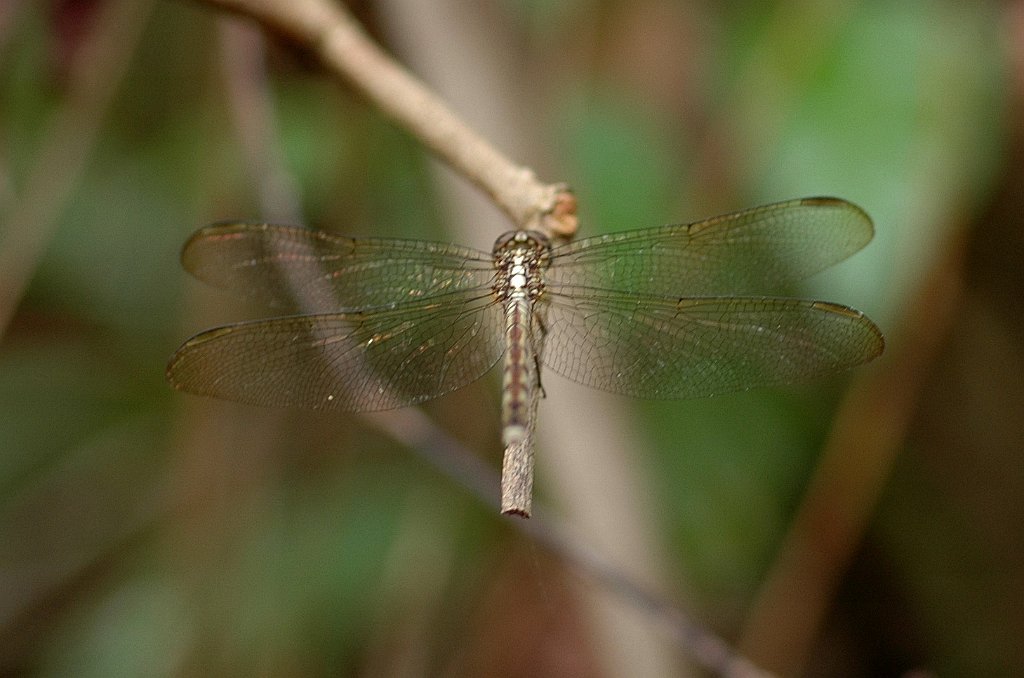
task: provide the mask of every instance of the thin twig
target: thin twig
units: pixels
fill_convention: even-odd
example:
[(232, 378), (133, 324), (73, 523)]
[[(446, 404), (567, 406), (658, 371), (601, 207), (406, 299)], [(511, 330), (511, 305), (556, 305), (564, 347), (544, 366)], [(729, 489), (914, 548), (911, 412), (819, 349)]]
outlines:
[(532, 491), (534, 471), (534, 456), (533, 452), (535, 432), (536, 412), (539, 397), (533, 395), (530, 401), (530, 413), (526, 436), (521, 442), (506, 446), (503, 456), (501, 479), (501, 512), (506, 515), (530, 518), (532, 511)]
[(299, 183), (288, 169), (280, 144), (264, 61), (265, 55), (264, 35), (256, 27), (243, 25), (229, 17), (218, 23), (225, 88), (235, 130), (239, 138), (239, 147), (245, 155), (246, 165), (259, 198), (262, 219), (289, 223), (302, 221), (301, 194)]
[(444, 102), (376, 45), (342, 5), (324, 0), (203, 0), (208, 4), (255, 19), (266, 28), (286, 37), (315, 55), (325, 67), (348, 82), (451, 166), (487, 193), (519, 228), (534, 228), (555, 237), (570, 238), (576, 230), (575, 203), (571, 193), (563, 184), (545, 184), (539, 181), (532, 170), (512, 162), (453, 113)]
[[(577, 225), (575, 197), (564, 184), (545, 184), (539, 181), (532, 170), (514, 163), (468, 126), (437, 96), (377, 46), (342, 5), (321, 0), (203, 0), (208, 4), (255, 19), (264, 27), (285, 37), (315, 55), (328, 70), (353, 85), (381, 110), (390, 116), (453, 168), (484, 191), (509, 217), (517, 227), (541, 231), (552, 238), (569, 239), (575, 234)], [(532, 435), (528, 435), (526, 444), (505, 447), (503, 467), (509, 473), (502, 480), (502, 504), (505, 513), (529, 517), (529, 499), (533, 482)]]
[[(530, 378), (534, 379), (534, 385), (530, 392), (527, 407), (526, 433), (522, 441), (506, 445), (503, 455), (501, 479), (501, 512), (505, 515), (530, 518), (532, 510), (532, 497), (534, 470), (534, 448), (536, 436), (537, 411), (542, 391), (538, 371), (532, 369)], [(536, 350), (542, 350), (543, 340), (538, 338)]]

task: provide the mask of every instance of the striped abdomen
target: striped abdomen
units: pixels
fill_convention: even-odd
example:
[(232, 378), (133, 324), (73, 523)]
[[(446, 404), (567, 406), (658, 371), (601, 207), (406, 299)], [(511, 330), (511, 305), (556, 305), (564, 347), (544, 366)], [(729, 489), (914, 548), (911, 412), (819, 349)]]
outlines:
[(505, 314), (505, 326), (506, 348), (503, 370), (502, 416), (503, 432), (503, 442), (506, 446), (521, 443), (526, 435), (530, 413), (530, 405), (537, 382), (536, 367), (537, 362), (531, 341), (532, 320), (529, 301), (525, 294), (513, 296), (506, 301)]
[(522, 443), (530, 428), (530, 418), (535, 410), (534, 401), (539, 384), (538, 366), (543, 337), (539, 334), (541, 320), (536, 317), (537, 303), (543, 292), (543, 273), (549, 264), (550, 243), (544, 234), (531, 231), (513, 231), (500, 236), (494, 247), (495, 265), (497, 272), (493, 289), (495, 296), (504, 307), (506, 349), (503, 367), (503, 388), (502, 403), (503, 441), (506, 447)]

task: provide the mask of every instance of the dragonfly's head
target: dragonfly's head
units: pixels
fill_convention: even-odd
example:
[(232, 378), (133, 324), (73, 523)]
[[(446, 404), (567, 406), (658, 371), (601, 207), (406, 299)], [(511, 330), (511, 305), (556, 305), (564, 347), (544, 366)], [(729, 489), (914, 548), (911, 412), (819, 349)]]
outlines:
[(515, 251), (532, 254), (539, 258), (546, 257), (551, 248), (550, 239), (541, 232), (532, 230), (513, 230), (500, 235), (495, 242), (492, 252), (497, 261), (511, 252)]

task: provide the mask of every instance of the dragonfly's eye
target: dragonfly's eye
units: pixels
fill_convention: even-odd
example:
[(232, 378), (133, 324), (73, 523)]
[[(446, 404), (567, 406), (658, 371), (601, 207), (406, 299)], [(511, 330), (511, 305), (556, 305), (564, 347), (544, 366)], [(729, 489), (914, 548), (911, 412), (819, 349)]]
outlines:
[(492, 251), (494, 256), (499, 256), (505, 251), (513, 247), (517, 247), (529, 244), (532, 244), (532, 249), (539, 251), (546, 251), (550, 246), (550, 241), (543, 233), (536, 231), (515, 230), (504, 233), (496, 240)]
[(494, 256), (498, 256), (507, 248), (510, 243), (514, 242), (516, 237), (519, 232), (517, 231), (510, 231), (500, 235), (496, 240), (492, 252)]

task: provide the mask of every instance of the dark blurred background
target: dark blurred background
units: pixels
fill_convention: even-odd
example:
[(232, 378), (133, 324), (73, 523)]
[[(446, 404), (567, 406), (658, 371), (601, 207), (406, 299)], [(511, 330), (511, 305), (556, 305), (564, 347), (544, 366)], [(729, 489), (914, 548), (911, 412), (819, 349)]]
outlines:
[[(860, 204), (876, 221), (876, 238), (861, 254), (809, 282), (801, 293), (865, 310), (887, 333), (887, 354), (868, 366), (821, 383), (689, 402), (645, 403), (588, 393), (545, 375), (537, 496), (543, 515), (765, 666), (788, 676), (1019, 675), (1024, 671), (1024, 319), (1024, 147), (1020, 121), (1024, 65), (1024, 2), (732, 2), (552, 0), (366, 0), (349, 6), (371, 33), (515, 160), (577, 190), (584, 235), (692, 220), (784, 198), (835, 194)], [(445, 239), (486, 249), (508, 223), (476, 193), (310, 57), (196, 1), (3, 1), (0, 19), (0, 676), (203, 676), (533, 676), (702, 675), (658, 619), (512, 528), (510, 523), (400, 442), (402, 419), (260, 410), (171, 392), (163, 377), (166, 359), (185, 338), (206, 327), (253, 316), (255, 310), (193, 281), (178, 266), (179, 249), (191, 231), (217, 219), (264, 219), (301, 223), (349, 234)], [(496, 470), (500, 464), (498, 380), (493, 376), (422, 408), (432, 421)]]

